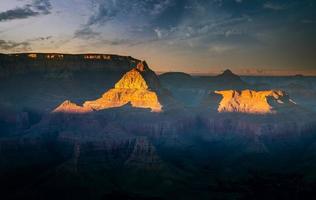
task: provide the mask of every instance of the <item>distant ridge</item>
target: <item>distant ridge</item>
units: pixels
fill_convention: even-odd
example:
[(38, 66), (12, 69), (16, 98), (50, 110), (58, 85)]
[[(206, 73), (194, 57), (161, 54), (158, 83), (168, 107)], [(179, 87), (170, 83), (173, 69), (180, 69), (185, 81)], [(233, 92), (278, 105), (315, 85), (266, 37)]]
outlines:
[(139, 62), (140, 60), (134, 58), (130, 56), (126, 56), (114, 54), (91, 53), (70, 54), (66, 53), (39, 53), (34, 52), (30, 53), (18, 53), (6, 54), (0, 53), (0, 57), (1, 59), (8, 58), (17, 60), (19, 59), (40, 60), (52, 60), (77, 59), (79, 58), (85, 60), (110, 60), (114, 59), (120, 60), (124, 58), (126, 58), (134, 60)]
[(54, 73), (63, 71), (67, 71), (68, 73), (77, 72), (83, 72), (87, 71), (92, 72), (92, 71), (96, 72), (103, 71), (105, 72), (124, 73), (136, 66), (136, 64), (141, 61), (130, 56), (124, 56), (109, 54), (71, 54), (49, 53), (19, 53), (17, 54), (0, 54), (0, 77), (8, 77), (10, 76), (27, 74), (36, 72), (37, 73), (41, 73), (42, 76), (52, 76), (48, 73)]

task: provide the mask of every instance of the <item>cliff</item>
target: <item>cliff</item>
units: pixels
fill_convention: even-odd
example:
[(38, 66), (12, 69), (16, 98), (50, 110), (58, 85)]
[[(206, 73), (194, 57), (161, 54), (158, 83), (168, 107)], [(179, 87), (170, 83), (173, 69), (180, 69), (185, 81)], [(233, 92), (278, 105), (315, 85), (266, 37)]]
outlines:
[(261, 91), (247, 90), (238, 91), (234, 90), (227, 90), (223, 91), (215, 91), (215, 93), (221, 95), (222, 97), (218, 107), (218, 112), (237, 112), (255, 114), (259, 114), (276, 113), (279, 108), (285, 105), (289, 105), (294, 104), (293, 102), (285, 92), (276, 90)]
[(82, 107), (67, 101), (62, 104), (56, 108), (53, 112), (79, 113), (90, 112), (94, 110), (102, 110), (104, 109), (123, 106), (129, 103), (134, 107), (143, 108), (149, 108), (155, 112), (159, 112), (162, 110), (162, 106), (160, 102), (159, 103), (158, 93), (157, 93), (160, 88), (160, 84), (158, 78), (154, 72), (150, 69), (144, 61), (137, 64), (135, 68), (124, 74), (122, 78), (116, 83), (114, 88), (109, 90), (103, 94), (101, 98), (91, 101), (85, 101)]

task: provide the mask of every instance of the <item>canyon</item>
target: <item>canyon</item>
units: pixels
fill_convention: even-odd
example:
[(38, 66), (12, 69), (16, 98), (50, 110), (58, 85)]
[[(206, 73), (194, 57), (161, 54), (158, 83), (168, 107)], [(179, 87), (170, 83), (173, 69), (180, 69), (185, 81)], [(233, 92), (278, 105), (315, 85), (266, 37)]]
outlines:
[[(201, 194), (207, 197), (211, 187), (212, 195), (229, 189), (230, 185), (236, 186), (241, 185), (240, 194), (249, 194), (248, 190), (244, 191), (243, 187), (251, 187), (248, 177), (258, 180), (257, 175), (263, 172), (272, 173), (271, 177), (280, 176), (284, 173), (291, 175), (298, 169), (305, 172), (299, 180), (306, 184), (305, 179), (313, 179), (314, 172), (311, 167), (316, 163), (314, 151), (316, 140), (314, 135), (316, 128), (313, 88), (305, 89), (314, 81), (309, 79), (290, 77), (272, 84), (268, 87), (258, 83), (260, 78), (241, 77), (228, 70), (217, 76), (195, 76), (177, 72), (170, 72), (158, 75), (143, 61), (131, 57), (105, 54), (84, 54), (80, 55), (31, 53), (33, 54), (22, 54), (0, 55), (0, 92), (5, 95), (0, 96), (0, 178), (8, 184), (3, 189), (4, 194), (12, 195), (8, 188), (14, 186), (16, 192), (13, 196), (17, 198), (22, 196), (33, 197), (49, 191), (56, 194), (61, 191), (79, 199), (87, 197), (100, 198), (106, 197), (115, 191), (151, 198), (150, 193), (156, 193), (159, 189), (159, 198), (168, 199), (173, 190), (180, 192), (183, 196), (196, 195), (196, 188), (204, 185)], [(298, 92), (293, 90), (285, 90), (280, 82), (287, 85), (297, 83), (303, 85), (307, 94), (300, 96)], [(296, 187), (286, 176), (286, 187)], [(302, 187), (298, 193), (309, 193), (308, 187)], [(267, 188), (276, 188), (270, 181)], [(17, 170), (22, 175), (16, 176)]]

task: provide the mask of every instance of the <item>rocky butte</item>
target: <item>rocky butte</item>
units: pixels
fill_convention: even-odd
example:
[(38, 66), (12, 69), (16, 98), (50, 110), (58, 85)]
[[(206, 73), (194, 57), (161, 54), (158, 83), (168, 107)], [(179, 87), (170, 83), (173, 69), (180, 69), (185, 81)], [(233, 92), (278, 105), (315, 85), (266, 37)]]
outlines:
[(86, 101), (83, 106), (79, 106), (69, 101), (66, 101), (54, 110), (53, 112), (80, 113), (90, 112), (94, 110), (101, 110), (109, 108), (120, 107), (125, 105), (129, 103), (134, 107), (141, 108), (150, 108), (154, 112), (159, 112), (162, 110), (162, 106), (159, 100), (158, 96), (156, 92), (159, 89), (160, 85), (158, 78), (154, 72), (150, 70), (146, 62), (142, 61), (137, 64), (137, 66), (128, 72), (116, 83), (114, 88), (109, 90), (103, 94), (101, 98), (91, 101)]
[(284, 106), (290, 106), (295, 104), (289, 97), (285, 92), (277, 90), (258, 91), (250, 90), (240, 90), (242, 91), (234, 90), (224, 90), (222, 91), (215, 91), (215, 94), (218, 94), (222, 96), (221, 100), (218, 107), (218, 112), (235, 112), (255, 114), (261, 114), (276, 113), (278, 109), (280, 109)]

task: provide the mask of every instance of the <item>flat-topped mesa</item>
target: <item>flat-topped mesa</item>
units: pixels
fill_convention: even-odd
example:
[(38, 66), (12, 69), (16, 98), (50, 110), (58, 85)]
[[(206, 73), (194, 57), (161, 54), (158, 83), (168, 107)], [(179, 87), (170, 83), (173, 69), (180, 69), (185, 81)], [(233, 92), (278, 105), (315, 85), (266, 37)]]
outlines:
[(38, 73), (38, 78), (48, 78), (50, 79), (61, 78), (55, 75), (66, 71), (70, 74), (74, 73), (74, 76), (86, 76), (88, 79), (91, 73), (103, 74), (107, 75), (112, 73), (116, 76), (125, 73), (135, 67), (136, 64), (141, 61), (129, 56), (124, 56), (109, 54), (73, 54), (51, 53), (30, 53), (8, 54), (0, 54), (0, 63), (2, 63), (0, 70), (0, 77), (11, 77), (30, 74)]
[(250, 90), (244, 90), (240, 91), (232, 90), (226, 90), (222, 91), (215, 91), (216, 94), (222, 95), (222, 98), (219, 104), (218, 108), (218, 112), (235, 112), (255, 114), (262, 114), (277, 113), (278, 109), (283, 106), (288, 105), (294, 104), (294, 103), (285, 92), (277, 90), (258, 91)]
[(81, 113), (87, 113), (93, 111), (90, 108), (86, 107), (78, 106), (77, 104), (70, 102), (72, 101), (67, 100), (65, 101), (55, 109), (54, 108), (53, 113), (72, 113), (76, 114)]
[(101, 98), (93, 101), (88, 101), (84, 103), (84, 107), (90, 108), (94, 110), (100, 110), (108, 108), (119, 107), (129, 103), (134, 107), (143, 108), (150, 108), (154, 112), (159, 112), (162, 110), (162, 106), (159, 101), (158, 96), (156, 92), (159, 88), (160, 84), (158, 79), (156, 75), (153, 71), (149, 69), (145, 61), (143, 61), (139, 63), (138, 62), (137, 66), (128, 72), (116, 83), (114, 88), (110, 90), (103, 94)]

